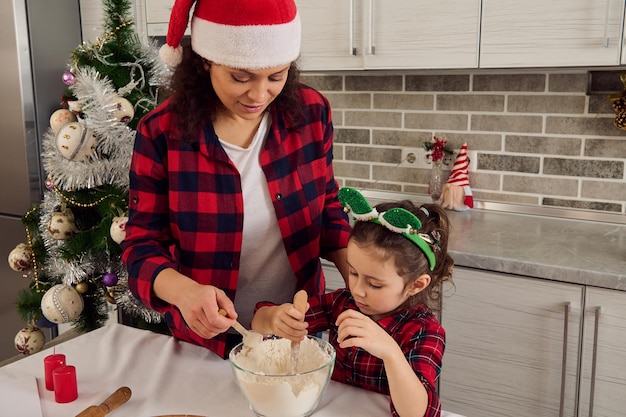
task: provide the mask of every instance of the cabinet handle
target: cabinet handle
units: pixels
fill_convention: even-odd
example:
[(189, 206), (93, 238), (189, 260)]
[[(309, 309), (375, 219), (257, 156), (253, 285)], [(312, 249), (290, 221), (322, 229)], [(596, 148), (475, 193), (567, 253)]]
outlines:
[(601, 307), (596, 307), (594, 310), (595, 319), (594, 322), (594, 330), (592, 358), (591, 381), (590, 389), (589, 410), (589, 417), (593, 417), (596, 375), (597, 361), (598, 337), (600, 315), (601, 311)]
[(568, 340), (569, 315), (571, 303), (567, 302), (564, 306), (564, 319), (563, 342), (562, 364), (561, 385), (560, 399), (559, 412), (559, 417), (563, 417), (565, 396), (565, 390), (566, 374), (567, 362)]
[(369, 50), (371, 55), (375, 55), (375, 51), (374, 38), (375, 40), (374, 31), (374, 16), (375, 4), (375, 0), (370, 0), (369, 21)]
[(350, 8), (349, 12), (350, 16), (349, 23), (349, 55), (356, 56), (357, 52), (357, 50), (354, 44), (354, 4), (355, 0), (350, 0)]

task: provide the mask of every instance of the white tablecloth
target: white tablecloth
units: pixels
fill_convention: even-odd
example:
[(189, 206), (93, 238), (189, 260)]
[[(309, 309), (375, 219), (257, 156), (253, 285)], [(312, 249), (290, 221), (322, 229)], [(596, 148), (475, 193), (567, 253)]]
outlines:
[[(0, 384), (5, 384), (35, 378), (43, 417), (73, 417), (88, 406), (99, 404), (110, 394), (122, 385), (132, 389), (132, 397), (127, 403), (111, 413), (111, 417), (144, 417), (168, 414), (192, 414), (213, 417), (253, 417), (254, 413), (249, 409), (235, 383), (227, 360), (223, 360), (207, 349), (177, 340), (171, 337), (114, 323), (55, 346), (55, 351), (66, 355), (67, 364), (76, 366), (79, 398), (71, 403), (59, 404), (54, 401), (54, 393), (45, 389), (43, 358), (53, 352), (51, 348), (0, 368)], [(389, 415), (388, 397), (331, 381), (314, 417), (335, 417), (340, 416), (377, 417)], [(15, 400), (0, 404), (1, 411), (17, 411), (21, 406), (16, 395)]]

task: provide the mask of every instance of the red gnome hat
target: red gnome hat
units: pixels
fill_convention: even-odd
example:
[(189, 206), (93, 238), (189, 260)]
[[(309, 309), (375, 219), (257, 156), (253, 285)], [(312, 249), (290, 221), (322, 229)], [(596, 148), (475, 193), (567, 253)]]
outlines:
[(301, 31), (301, 23), (294, 0), (175, 0), (170, 17), (166, 41), (159, 52), (162, 61), (171, 67), (176, 67), (182, 60), (182, 49), (181, 44), (189, 19), (189, 14), (195, 3), (191, 25), (191, 46), (194, 52), (206, 59), (217, 64), (240, 69), (263, 69), (287, 64), (296, 60), (300, 53)]
[(469, 178), (469, 159), (467, 153), (467, 143), (464, 143), (459, 152), (455, 160), (452, 171), (447, 181), (448, 184), (455, 185), (463, 187), (465, 195), (463, 203), (469, 208), (474, 208), (473, 195), (470, 187)]

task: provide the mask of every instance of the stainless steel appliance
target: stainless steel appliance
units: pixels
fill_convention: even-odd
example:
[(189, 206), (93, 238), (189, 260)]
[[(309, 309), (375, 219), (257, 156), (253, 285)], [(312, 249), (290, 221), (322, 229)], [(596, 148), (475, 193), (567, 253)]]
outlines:
[(6, 260), (9, 253), (18, 243), (26, 242), (25, 230), (20, 219), (33, 203), (41, 201), (44, 180), (39, 155), (41, 137), (48, 128), (50, 115), (60, 107), (60, 100), (65, 88), (60, 77), (67, 68), (71, 52), (82, 42), (79, 0), (0, 0), (0, 102), (0, 188), (2, 195), (0, 199), (0, 254), (4, 254), (5, 261), (0, 264), (0, 360), (17, 354), (13, 342), (15, 334), (25, 325), (14, 311), (18, 292), (29, 284), (30, 280), (21, 278), (21, 274), (10, 269)]

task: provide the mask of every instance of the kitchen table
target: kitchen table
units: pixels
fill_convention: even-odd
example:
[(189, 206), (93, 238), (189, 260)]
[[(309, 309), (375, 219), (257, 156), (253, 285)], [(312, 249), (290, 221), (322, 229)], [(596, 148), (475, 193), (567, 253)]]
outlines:
[[(121, 386), (128, 386), (133, 392), (129, 401), (111, 413), (111, 417), (144, 417), (168, 414), (192, 414), (211, 417), (253, 417), (254, 413), (249, 409), (233, 378), (228, 360), (224, 360), (205, 348), (177, 340), (172, 337), (115, 323), (113, 323), (0, 368), (0, 384), (13, 384), (17, 386), (27, 378), (35, 379), (43, 417), (73, 417), (88, 406), (99, 404), (110, 394)], [(377, 417), (389, 415), (389, 401), (387, 396), (331, 381), (313, 417), (333, 417), (342, 416)], [(46, 390), (44, 378), (44, 358), (53, 353), (53, 348), (56, 353), (65, 354), (67, 363), (76, 367), (78, 386), (78, 399), (69, 403), (61, 404), (54, 402), (54, 392)], [(22, 406), (10, 400), (0, 405), (1, 411), (16, 410)]]

